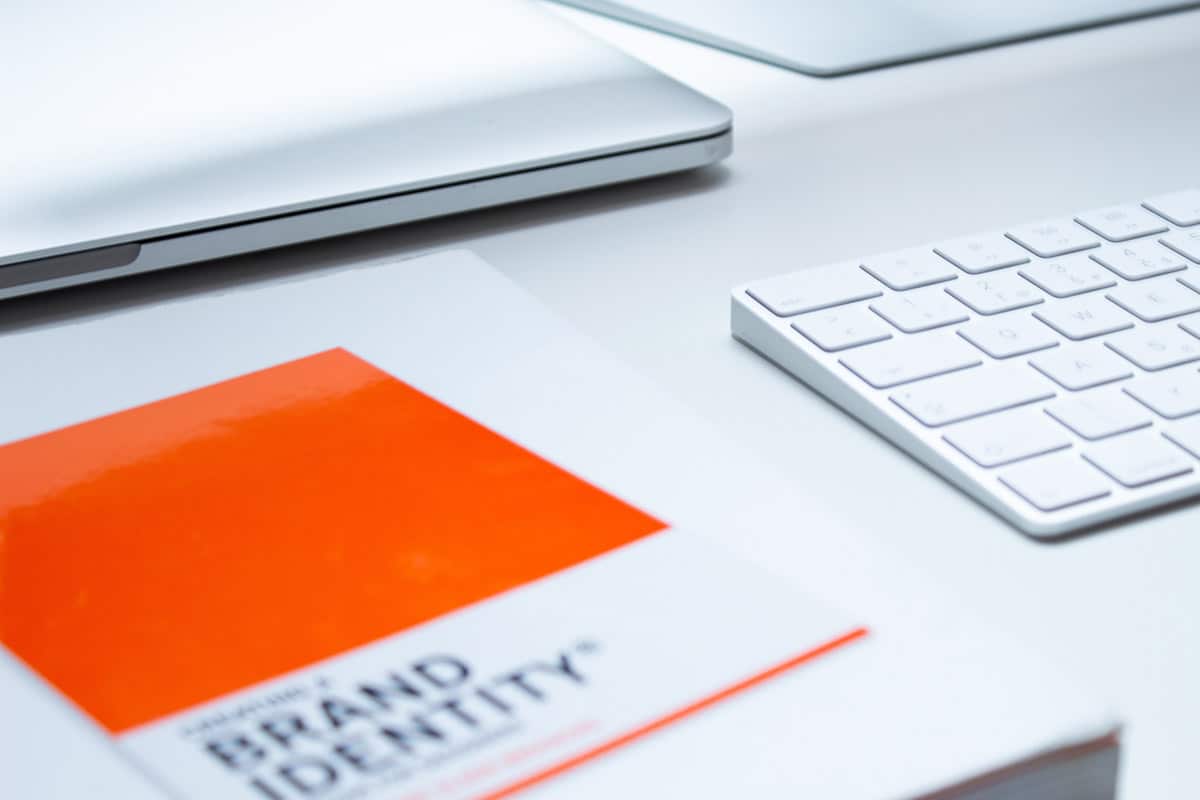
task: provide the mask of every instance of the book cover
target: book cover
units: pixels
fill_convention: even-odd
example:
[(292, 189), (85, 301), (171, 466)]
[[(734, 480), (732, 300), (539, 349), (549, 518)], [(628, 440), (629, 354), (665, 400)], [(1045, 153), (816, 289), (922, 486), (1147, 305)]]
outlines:
[(122, 756), (169, 796), (265, 799), (508, 797), (664, 735), (692, 718), (857, 646), (869, 634), (859, 621), (824, 607), (490, 429), (344, 348), (333, 348), (0, 446), (0, 642), (105, 730)]

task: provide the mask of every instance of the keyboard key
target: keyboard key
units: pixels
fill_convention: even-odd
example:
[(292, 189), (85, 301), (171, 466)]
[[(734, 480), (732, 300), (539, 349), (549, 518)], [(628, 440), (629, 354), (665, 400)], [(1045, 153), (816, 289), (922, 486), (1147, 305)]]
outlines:
[(1076, 391), (1132, 377), (1133, 373), (1128, 363), (1098, 343), (1087, 343), (1058, 349), (1040, 354), (1028, 362), (1036, 369), (1066, 389)]
[(1144, 370), (1155, 371), (1200, 360), (1200, 340), (1177, 327), (1162, 326), (1140, 328), (1119, 333), (1106, 341), (1107, 346)]
[(1034, 316), (1068, 338), (1074, 340), (1081, 340), (1126, 329), (1133, 326), (1133, 320), (1127, 313), (1102, 296), (1092, 295), (1062, 301), (1047, 305), (1034, 312)]
[(1069, 447), (1073, 444), (1064, 431), (1037, 409), (1019, 409), (1000, 413), (958, 424), (947, 431), (942, 438), (982, 467), (994, 467)]
[(1030, 264), (1020, 270), (1022, 276), (1053, 296), (1061, 298), (1115, 286), (1116, 282), (1111, 272), (1099, 265), (1086, 254), (1079, 253), (1051, 261), (1041, 261)]
[(1107, 388), (1057, 399), (1046, 406), (1045, 412), (1081, 437), (1092, 441), (1150, 426), (1153, 420), (1146, 409), (1123, 393)]
[(844, 263), (809, 269), (756, 282), (747, 287), (747, 293), (777, 316), (788, 316), (877, 297), (883, 294), (880, 286), (853, 263)]
[(997, 234), (966, 237), (943, 243), (934, 249), (937, 253), (968, 273), (977, 274), (1001, 268), (1028, 263), (1030, 259), (1022, 249), (1007, 239)]
[(1159, 215), (1176, 225), (1185, 226), (1200, 224), (1200, 191), (1192, 189), (1169, 193), (1151, 198), (1144, 202), (1144, 206)]
[(1082, 453), (1084, 458), (1126, 487), (1133, 488), (1191, 472), (1194, 464), (1183, 452), (1152, 432), (1138, 432), (1114, 438), (1092, 445)]
[(1038, 458), (1010, 468), (999, 477), (1001, 481), (1034, 506), (1043, 511), (1053, 511), (1108, 496), (1111, 492), (1110, 485), (1098, 471), (1074, 454), (1064, 453)]
[(959, 275), (952, 265), (928, 248), (915, 248), (876, 256), (864, 261), (862, 268), (893, 290), (902, 291), (954, 279)]
[(1177, 253), (1196, 263), (1200, 263), (1200, 229), (1188, 231), (1178, 231), (1162, 238), (1159, 241)]
[(1166, 277), (1143, 282), (1123, 285), (1107, 294), (1109, 299), (1146, 322), (1155, 322), (1200, 311), (1200, 294), (1172, 277)]
[(1178, 281), (1192, 290), (1196, 292), (1200, 293), (1200, 269), (1194, 268), (1189, 268), (1185, 273), (1177, 277)]
[(990, 315), (1038, 304), (1043, 301), (1043, 297), (1036, 289), (1014, 272), (1010, 271), (960, 280), (945, 288), (946, 292), (958, 299), (979, 314)]
[(964, 307), (950, 297), (937, 286), (900, 293), (891, 293), (871, 303), (870, 309), (907, 334), (966, 321), (969, 317)]
[(793, 328), (826, 352), (834, 352), (891, 338), (892, 334), (875, 316), (860, 308), (848, 307), (812, 312), (802, 316), (792, 323)]
[(1165, 248), (1156, 242), (1133, 242), (1117, 246), (1107, 246), (1091, 256), (1099, 263), (1128, 280), (1140, 280), (1185, 269), (1186, 265), (1179, 255)]
[(950, 372), (980, 365), (982, 360), (976, 351), (952, 334), (941, 333), (932, 335), (893, 340), (863, 347), (841, 357), (840, 363), (875, 388), (881, 389)]
[(1092, 233), (1069, 219), (1057, 219), (1013, 228), (1008, 232), (1007, 236), (1035, 254), (1044, 258), (1059, 256), (1096, 247), (1100, 244), (1100, 240)]
[(1185, 320), (1179, 323), (1179, 327), (1200, 339), (1200, 317)]
[(1124, 387), (1124, 391), (1161, 416), (1168, 419), (1175, 419), (1200, 412), (1200, 374), (1191, 366), (1169, 372), (1142, 378)]
[(899, 390), (890, 396), (891, 400), (928, 427), (937, 427), (1053, 397), (1055, 393), (1051, 385), (1024, 364), (1011, 362), (988, 369), (948, 375), (921, 382)]
[(1200, 417), (1193, 417), (1173, 424), (1164, 428), (1164, 436), (1187, 451), (1196, 458), (1200, 459)]
[(994, 318), (973, 320), (958, 329), (958, 334), (992, 357), (1000, 359), (1026, 354), (1058, 345), (1060, 341), (1050, 329), (1027, 314), (1013, 314)]
[(1166, 232), (1168, 229), (1161, 219), (1136, 205), (1121, 205), (1086, 212), (1076, 216), (1076, 221), (1108, 240), (1114, 242), (1121, 242), (1143, 236)]

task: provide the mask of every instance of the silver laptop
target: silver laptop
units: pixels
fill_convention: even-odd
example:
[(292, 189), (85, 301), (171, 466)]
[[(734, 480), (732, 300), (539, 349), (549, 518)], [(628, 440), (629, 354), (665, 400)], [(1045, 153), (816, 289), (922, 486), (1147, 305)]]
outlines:
[(328, 2), (324, 0), (242, 0), (237, 3), (162, 3), (138, 0), (92, 5), (56, 0), (19, 0), (5, 9), (0, 41), (7, 67), (0, 79), (0, 104), (6, 118), (0, 151), (0, 298), (8, 297), (710, 164), (731, 150), (731, 114), (726, 108), (576, 30), (542, 6), (523, 0), (464, 0)]

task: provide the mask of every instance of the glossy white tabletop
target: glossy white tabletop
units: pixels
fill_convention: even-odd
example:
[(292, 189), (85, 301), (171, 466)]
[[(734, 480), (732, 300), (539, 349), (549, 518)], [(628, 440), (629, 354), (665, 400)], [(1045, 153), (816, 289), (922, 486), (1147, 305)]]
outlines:
[(413, 254), (450, 246), (468, 246), (641, 371), (779, 467), (805, 493), (842, 507), (863, 527), (899, 546), (993, 625), (1018, 633), (1075, 674), (1128, 719), (1121, 797), (1200, 797), (1200, 777), (1190, 760), (1200, 745), (1200, 692), (1194, 685), (1200, 670), (1200, 507), (1195, 504), (1119, 525), (1058, 546), (1032, 542), (728, 335), (728, 290), (755, 277), (1200, 185), (1200, 107), (1194, 90), (1200, 70), (1200, 12), (1178, 15), (845, 78), (818, 80), (579, 12), (562, 10), (563, 15), (732, 107), (735, 115), (735, 154), (723, 167), (558, 198), (7, 303), (0, 331), (169, 295), (239, 284), (371, 256)]

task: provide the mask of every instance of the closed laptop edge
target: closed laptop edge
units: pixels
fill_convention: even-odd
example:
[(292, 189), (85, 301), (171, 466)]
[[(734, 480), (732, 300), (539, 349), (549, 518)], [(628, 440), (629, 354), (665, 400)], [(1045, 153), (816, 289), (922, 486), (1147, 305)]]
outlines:
[[(212, 96), (182, 98), (155, 93), (159, 106), (127, 121), (98, 109), (68, 110), (89, 100), (68, 95), (18, 124), (9, 156), (15, 172), (13, 191), (0, 207), (0, 299), (701, 167), (721, 160), (732, 151), (732, 114), (727, 108), (581, 32), (529, 2), (486, 4), (460, 0), (426, 12), (420, 23), (439, 48), (425, 53), (413, 46), (377, 57), (375, 64), (349, 60), (335, 66), (338, 85), (354, 85), (334, 115), (331, 101), (299, 83), (323, 80), (318, 72), (271, 84), (259, 76), (263, 53), (226, 54), (226, 74), (213, 77), (202, 88)], [(303, 68), (307, 51), (328, 36), (320, 27), (350, 23), (333, 16), (269, 41), (273, 58)], [(275, 0), (254, 0), (239, 22), (248, 28), (269, 26)], [(264, 121), (241, 111), (282, 92), (288, 106)], [(500, 29), (485, 38), (458, 35), (456, 15), (476, 15), (478, 27)], [(142, 85), (117, 88), (134, 105), (169, 79), (147, 78)], [(428, 75), (399, 87), (391, 76), (421, 66)], [(158, 124), (164, 132), (142, 153), (135, 143)], [(376, 2), (373, 13), (403, 22), (402, 11)], [(151, 18), (149, 29), (131, 32), (142, 40), (164, 26)], [(511, 47), (513, 39), (529, 44), (525, 53)]]

